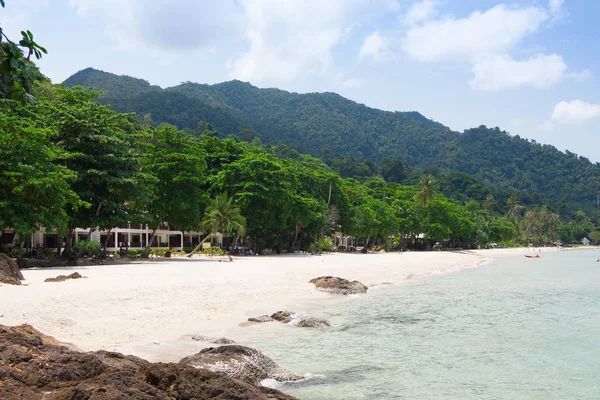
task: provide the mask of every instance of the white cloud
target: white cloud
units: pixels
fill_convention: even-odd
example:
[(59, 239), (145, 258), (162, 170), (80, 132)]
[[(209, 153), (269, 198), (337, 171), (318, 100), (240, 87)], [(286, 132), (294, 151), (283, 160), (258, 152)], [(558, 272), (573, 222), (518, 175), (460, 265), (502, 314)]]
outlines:
[(544, 10), (536, 7), (518, 8), (509, 8), (501, 4), (484, 12), (476, 11), (465, 18), (459, 19), (448, 17), (436, 20), (428, 20), (420, 25), (411, 27), (407, 32), (404, 43), (404, 49), (411, 58), (424, 62), (481, 58), (492, 54), (503, 53), (515, 46), (527, 35), (535, 32), (548, 17)]
[(377, 61), (384, 59), (384, 54), (387, 48), (387, 41), (376, 31), (367, 36), (364, 41), (360, 49), (358, 57), (361, 59), (365, 57), (371, 57)]
[(300, 77), (315, 76), (324, 76), (331, 71), (334, 64), (332, 52), (335, 47), (342, 42), (348, 29), (366, 19), (376, 10), (393, 8), (395, 3), (388, 0), (329, 0), (324, 2), (320, 0), (305, 0), (301, 2), (294, 0), (238, 0), (245, 11), (249, 22), (246, 37), (250, 44), (249, 50), (233, 61), (230, 71), (231, 77), (243, 80), (262, 81), (266, 80), (289, 81)]
[(344, 88), (356, 88), (363, 87), (366, 83), (365, 79), (359, 78), (347, 78), (349, 79), (344, 79), (340, 81), (339, 85)]
[(581, 100), (575, 100), (571, 101), (562, 101), (555, 105), (551, 118), (551, 122), (558, 123), (579, 124), (592, 119), (600, 117), (600, 104), (589, 103)]
[[(10, 37), (11, 40), (18, 42), (21, 38), (20, 32), (28, 28), (27, 24), (31, 15), (44, 9), (50, 6), (50, 0), (29, 0), (27, 1), (8, 1), (5, 8), (0, 8), (0, 25), (6, 35)], [(32, 34), (36, 34), (35, 29)], [(38, 40), (36, 39), (34, 35), (34, 40)]]
[(553, 16), (559, 16), (564, 12), (562, 8), (564, 1), (565, 0), (549, 0), (549, 7), (550, 11)]
[(208, 49), (216, 43), (234, 39), (240, 35), (245, 23), (243, 12), (234, 0), (210, 0), (199, 2), (192, 0), (178, 0), (176, 8), (167, 2), (155, 0), (69, 0), (70, 5), (82, 16), (102, 18), (106, 26), (106, 32), (115, 42), (118, 50), (159, 55), (166, 49), (171, 56), (174, 51), (186, 52), (199, 49)]
[(436, 15), (435, 0), (424, 0), (413, 5), (405, 17), (408, 26), (403, 42), (403, 48), (407, 55), (414, 60), (424, 62), (458, 61), (470, 64), (474, 77), (469, 83), (473, 89), (492, 91), (525, 86), (541, 89), (550, 87), (565, 78), (583, 80), (589, 77), (589, 71), (571, 72), (559, 54), (536, 54), (522, 60), (516, 60), (510, 55), (526, 37), (539, 31), (544, 24), (551, 22), (564, 15), (563, 0), (550, 0), (547, 8), (535, 6), (508, 6), (500, 4), (484, 11), (476, 11), (463, 18)]
[(423, 0), (413, 4), (409, 9), (406, 14), (404, 18), (405, 23), (409, 25), (416, 24), (428, 20), (437, 13), (436, 7), (438, 2), (437, 0)]
[(567, 67), (560, 56), (555, 54), (546, 55), (544, 54), (539, 54), (525, 60), (517, 61), (507, 55), (496, 55), (487, 57), (474, 63), (473, 68), (474, 78), (470, 81), (470, 85), (474, 88), (482, 90), (499, 90), (527, 85), (539, 89), (548, 88), (562, 79), (565, 75)]

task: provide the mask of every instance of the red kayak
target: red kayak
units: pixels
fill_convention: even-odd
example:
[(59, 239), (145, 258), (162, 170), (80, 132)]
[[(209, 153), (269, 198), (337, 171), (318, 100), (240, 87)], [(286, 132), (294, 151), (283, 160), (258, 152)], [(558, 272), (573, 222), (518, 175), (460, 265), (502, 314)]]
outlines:
[(539, 254), (534, 256), (532, 255), (525, 255), (526, 258), (541, 258)]

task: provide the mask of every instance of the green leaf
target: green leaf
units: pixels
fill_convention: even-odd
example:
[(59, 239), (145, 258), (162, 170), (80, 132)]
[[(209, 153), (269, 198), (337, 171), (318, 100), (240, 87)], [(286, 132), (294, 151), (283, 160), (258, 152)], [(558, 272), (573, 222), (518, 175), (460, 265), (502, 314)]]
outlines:
[(3, 74), (10, 74), (12, 71), (10, 64), (10, 61), (7, 59), (0, 63), (0, 73)]

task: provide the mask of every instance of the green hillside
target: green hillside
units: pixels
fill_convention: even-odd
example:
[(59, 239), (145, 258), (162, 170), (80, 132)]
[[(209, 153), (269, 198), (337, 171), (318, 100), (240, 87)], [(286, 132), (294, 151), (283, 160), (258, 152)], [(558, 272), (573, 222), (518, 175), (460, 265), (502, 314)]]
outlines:
[(344, 98), (334, 93), (296, 94), (277, 89), (260, 89), (248, 83), (233, 81), (210, 85), (186, 82), (171, 88), (161, 89), (142, 80), (125, 76), (119, 76), (88, 68), (75, 74), (64, 83), (68, 86), (92, 86), (105, 92), (104, 102), (121, 112), (136, 112), (141, 117), (150, 112), (154, 122), (168, 122), (184, 129), (195, 129), (200, 121), (211, 122), (223, 135), (238, 133), (241, 128), (250, 128), (265, 144), (286, 144), (300, 151), (330, 160), (348, 156), (358, 161), (377, 163), (385, 159), (403, 161), (413, 168), (425, 169), (434, 173), (438, 170), (455, 170), (468, 174), (487, 185), (510, 191), (516, 189), (524, 202), (549, 199), (556, 203), (567, 203), (571, 211), (583, 209), (591, 213), (595, 207), (596, 190), (600, 188), (600, 166), (569, 152), (564, 153), (549, 145), (542, 145), (507, 133), (497, 128), (490, 129), (483, 126), (458, 133), (415, 112), (391, 112), (374, 109)]

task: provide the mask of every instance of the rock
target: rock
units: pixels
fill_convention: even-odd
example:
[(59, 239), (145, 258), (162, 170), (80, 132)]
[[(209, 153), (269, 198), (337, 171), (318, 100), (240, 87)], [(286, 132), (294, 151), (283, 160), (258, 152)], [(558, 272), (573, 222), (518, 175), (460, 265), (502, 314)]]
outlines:
[(275, 320), (279, 321), (283, 323), (289, 323), (292, 319), (292, 313), (288, 311), (278, 311), (270, 316), (274, 320)]
[(195, 368), (211, 371), (255, 385), (259, 385), (262, 380), (267, 379), (272, 379), (278, 381), (294, 381), (303, 379), (303, 376), (295, 374), (280, 367), (271, 359), (258, 350), (243, 346), (237, 345), (225, 345), (220, 347), (204, 349), (195, 355), (183, 358), (180, 362), (180, 364), (191, 366)]
[(339, 277), (323, 276), (310, 280), (309, 283), (315, 284), (316, 289), (330, 293), (347, 295), (352, 294), (367, 293), (368, 287), (357, 281), (349, 281)]
[(45, 336), (28, 325), (12, 327), (0, 325), (0, 399), (5, 400), (67, 400), (101, 400), (124, 399), (135, 400), (224, 399), (293, 400), (294, 398), (276, 390), (260, 387), (213, 372), (205, 368), (195, 368), (183, 363), (151, 363), (139, 358), (106, 351), (89, 352), (83, 353), (57, 344), (55, 339)]
[(298, 322), (297, 326), (300, 327), (328, 327), (332, 325), (329, 321), (322, 319), (315, 318), (311, 317), (308, 318), (304, 319), (303, 319)]
[(80, 279), (84, 277), (77, 272), (75, 272), (69, 275), (60, 275), (55, 278), (48, 278), (43, 282), (62, 282), (71, 279)]
[(21, 280), (25, 280), (16, 262), (9, 257), (3, 254), (0, 254), (0, 283), (10, 284), (15, 285), (21, 285)]
[(263, 323), (266, 322), (270, 322), (274, 320), (269, 316), (267, 315), (263, 315), (261, 316), (248, 318), (248, 321), (255, 322)]
[(192, 339), (198, 341), (203, 341), (215, 344), (233, 344), (237, 343), (233, 340), (225, 337), (217, 337), (207, 336), (199, 334), (192, 336)]

